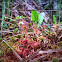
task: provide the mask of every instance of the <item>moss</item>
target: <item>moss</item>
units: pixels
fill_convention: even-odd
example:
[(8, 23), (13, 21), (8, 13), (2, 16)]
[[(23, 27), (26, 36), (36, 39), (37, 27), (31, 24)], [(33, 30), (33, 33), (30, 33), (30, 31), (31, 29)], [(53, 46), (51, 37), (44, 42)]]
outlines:
[(8, 42), (8, 43), (11, 47), (13, 44), (12, 42)]
[(31, 27), (31, 25), (33, 24), (29, 23), (29, 27)]
[(36, 61), (34, 62), (39, 62), (37, 61)]
[(1, 48), (2, 46), (5, 50), (9, 47), (4, 43), (6, 42), (2, 42), (1, 44)]
[(16, 36), (19, 38), (21, 38), (21, 35)]
[(14, 42), (15, 38), (15, 37), (11, 37), (11, 38)]
[(12, 48), (17, 51), (17, 47), (13, 45)]
[(59, 43), (58, 41), (58, 46), (61, 47), (62, 47), (62, 41), (60, 41)]
[(56, 49), (59, 48), (58, 45), (54, 45), (53, 44), (52, 49)]
[(0, 62), (6, 62), (6, 61), (3, 57), (2, 59), (1, 57)]
[(13, 52), (12, 51), (9, 47), (7, 50), (7, 53)]
[(29, 32), (33, 32), (33, 30), (31, 29), (26, 30)]
[(0, 50), (0, 55), (3, 55), (4, 54), (2, 50)]
[(59, 62), (59, 59), (57, 57), (53, 57), (52, 60), (52, 62)]

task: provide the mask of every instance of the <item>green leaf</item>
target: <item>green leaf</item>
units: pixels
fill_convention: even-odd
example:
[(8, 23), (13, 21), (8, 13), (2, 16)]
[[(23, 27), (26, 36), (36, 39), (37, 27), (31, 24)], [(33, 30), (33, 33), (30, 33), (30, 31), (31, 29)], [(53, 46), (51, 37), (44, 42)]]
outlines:
[(20, 19), (19, 15), (18, 17), (17, 15), (16, 19)]
[(24, 16), (17, 16), (16, 19), (26, 18)]
[(50, 28), (50, 25), (48, 25), (48, 28)]
[[(4, 20), (5, 14), (4, 16), (5, 13), (5, 5), (5, 0), (3, 0), (2, 5), (2, 13), (4, 14), (3, 14), (2, 15), (2, 20), (3, 20)], [(1, 25), (1, 31), (3, 30), (3, 21), (2, 21)], [(2, 31), (0, 37), (0, 41), (2, 37)]]
[(11, 38), (14, 42), (15, 38), (15, 37), (11, 37)]
[(40, 24), (41, 25), (44, 19), (45, 13), (43, 12), (39, 14), (38, 24)]
[(20, 18), (24, 18), (24, 16), (20, 16)]
[(4, 27), (8, 28), (7, 24), (8, 23), (4, 22), (3, 21)]
[(37, 11), (32, 11), (31, 14), (31, 20), (35, 22), (38, 22), (39, 14)]
[(53, 23), (56, 24), (56, 17), (57, 16), (53, 15)]
[(17, 27), (14, 31), (13, 29), (13, 33), (17, 32), (18, 30), (18, 29)]
[(8, 7), (7, 14), (9, 15), (10, 14), (9, 10), (10, 6), (10, 0), (8, 0)]
[(5, 5), (5, 0), (3, 0), (2, 5), (2, 13), (4, 14), (3, 14), (2, 15), (2, 20), (4, 20), (5, 15), (3, 15), (5, 14)]
[[(4, 14), (3, 14), (2, 15), (2, 20), (3, 20), (4, 20), (5, 14), (4, 16), (5, 13), (5, 5), (5, 0), (3, 0), (2, 5), (2, 13)], [(2, 21), (1, 25), (1, 31), (3, 27), (3, 21)]]
[(13, 33), (15, 33), (15, 30), (13, 30)]
[(19, 17), (22, 18), (22, 16)]
[(62, 24), (62, 22), (59, 23)]
[(16, 21), (16, 19), (13, 20)]
[(17, 31), (19, 29), (17, 28), (14, 30)]
[(2, 33), (0, 31), (0, 41), (2, 38)]

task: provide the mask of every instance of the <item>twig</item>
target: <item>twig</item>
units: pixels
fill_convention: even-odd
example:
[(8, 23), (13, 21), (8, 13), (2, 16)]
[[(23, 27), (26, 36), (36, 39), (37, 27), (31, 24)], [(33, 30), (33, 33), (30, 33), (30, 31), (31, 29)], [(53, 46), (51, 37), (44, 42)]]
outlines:
[(25, 60), (29, 61), (27, 60), (31, 59), (40, 54), (47, 53), (46, 55), (40, 56), (38, 59), (38, 57), (30, 61), (33, 62), (39, 59), (40, 59), (49, 55), (53, 52), (62, 51), (62, 47), (61, 49), (52, 50), (44, 51), (40, 51), (37, 53), (32, 54), (34, 55), (30, 55), (25, 58)]
[[(20, 34), (14, 35), (8, 38), (15, 37), (16, 36), (26, 34), (24, 33)], [(34, 32), (28, 32), (30, 33), (26, 33), (29, 34), (34, 34)]]
[(4, 40), (2, 41), (6, 43), (4, 44), (8, 44), (6, 45), (10, 47), (10, 48), (19, 59), (21, 62), (23, 62), (22, 58), (18, 55), (12, 47)]
[(15, 25), (10, 22), (8, 22), (4, 20), (0, 19), (0, 20), (12, 25)]
[[(40, 11), (50, 11), (57, 12), (55, 11), (61, 12), (62, 12), (62, 11), (56, 10), (37, 10)], [(22, 11), (35, 11), (35, 9), (33, 10), (19, 10)]]
[(60, 49), (53, 50), (47, 51), (41, 53), (46, 53), (47, 52), (47, 54), (39, 57), (32, 60), (32, 62), (36, 61), (49, 55), (53, 52), (62, 51), (62, 48)]
[(13, 33), (14, 32), (6, 31), (0, 31), (0, 32), (4, 32), (5, 34), (5, 32), (9, 33)]
[(15, 19), (15, 18), (11, 16), (0, 12), (0, 14), (3, 14), (14, 19)]
[[(62, 57), (57, 59), (59, 59), (59, 61), (62, 60)], [(45, 62), (52, 62), (52, 60), (50, 61), (42, 61)]]

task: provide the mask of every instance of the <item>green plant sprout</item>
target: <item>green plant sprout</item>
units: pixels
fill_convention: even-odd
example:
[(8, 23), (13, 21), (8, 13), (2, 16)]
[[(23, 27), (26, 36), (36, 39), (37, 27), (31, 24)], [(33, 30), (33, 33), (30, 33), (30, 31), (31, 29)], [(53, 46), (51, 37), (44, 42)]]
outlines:
[(13, 29), (13, 33), (15, 33), (19, 30), (18, 29), (17, 27), (14, 31)]
[(38, 23), (37, 26), (38, 24), (37, 28), (39, 28), (39, 25), (41, 25), (44, 19), (45, 15), (44, 11), (43, 13), (42, 11), (40, 14), (36, 11), (32, 11), (31, 14), (31, 20)]

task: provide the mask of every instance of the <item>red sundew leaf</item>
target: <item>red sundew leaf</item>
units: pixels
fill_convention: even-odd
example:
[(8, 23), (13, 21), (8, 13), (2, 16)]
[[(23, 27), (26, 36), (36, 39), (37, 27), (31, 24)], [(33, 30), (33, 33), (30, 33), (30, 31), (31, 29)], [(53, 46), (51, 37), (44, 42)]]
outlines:
[(42, 32), (38, 29), (37, 29), (33, 31), (37, 34), (40, 34)]
[(27, 42), (29, 43), (27, 44), (30, 44), (32, 40), (31, 39), (29, 36), (28, 38), (25, 39), (30, 41)]
[(34, 31), (35, 30), (37, 25), (35, 24), (31, 27)]
[(31, 46), (32, 45), (27, 45), (28, 50)]
[(28, 44), (27, 49), (29, 49), (30, 52), (33, 48), (34, 49), (33, 45), (29, 45)]
[(23, 52), (23, 57), (27, 56), (27, 54), (25, 50)]
[(23, 51), (22, 50), (18, 50), (17, 52), (19, 55), (23, 55)]
[(44, 29), (48, 29), (48, 26), (44, 25), (41, 26), (46, 28)]
[(29, 29), (28, 25), (24, 24), (23, 24), (21, 28), (22, 28), (22, 32), (24, 33), (27, 32), (28, 27)]
[(60, 54), (62, 54), (62, 51), (59, 51)]
[(21, 41), (21, 44), (27, 44), (28, 42), (28, 40), (23, 40), (25, 41)]
[(40, 42), (35, 42), (34, 45), (35, 49), (36, 48), (40, 47)]

